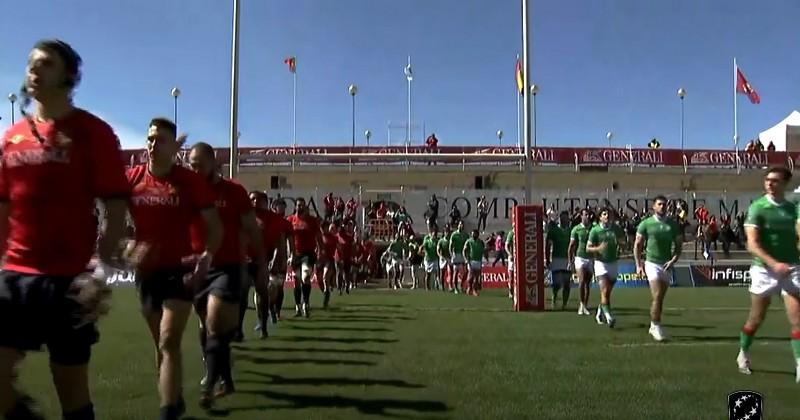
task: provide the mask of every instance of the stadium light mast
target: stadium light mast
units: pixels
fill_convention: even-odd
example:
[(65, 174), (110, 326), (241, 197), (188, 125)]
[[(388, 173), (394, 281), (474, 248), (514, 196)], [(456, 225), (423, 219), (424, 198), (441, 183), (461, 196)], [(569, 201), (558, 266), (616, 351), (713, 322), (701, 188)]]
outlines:
[(681, 103), (681, 109), (680, 130), (680, 142), (681, 150), (684, 151), (684, 99), (687, 93), (684, 88), (680, 88), (677, 90), (677, 94), (680, 99)]
[(613, 132), (609, 131), (606, 135), (606, 138), (608, 142), (609, 148), (610, 148), (612, 144), (612, 140), (614, 135)]
[(358, 92), (358, 88), (355, 84), (351, 84), (348, 88), (348, 92), (352, 99), (352, 147), (354, 148), (356, 144), (356, 135), (355, 112), (355, 97)]
[(11, 124), (14, 125), (15, 121), (15, 103), (18, 99), (16, 95), (17, 94), (11, 93), (8, 95), (8, 99), (10, 103), (11, 107)]
[(370, 130), (366, 130), (364, 133), (365, 138), (366, 142), (366, 146), (369, 147), (370, 145), (370, 139), (372, 135), (371, 131)]
[(537, 139), (537, 135), (538, 127), (536, 115), (537, 110), (536, 103), (536, 97), (539, 92), (539, 86), (533, 83), (530, 87), (530, 93), (533, 97), (532, 110), (533, 119), (532, 123), (533, 129), (532, 127), (533, 132), (532, 137), (533, 147), (536, 148), (538, 147)]
[(171, 96), (173, 97), (174, 101), (174, 106), (173, 121), (177, 128), (178, 122), (178, 99), (181, 94), (181, 90), (177, 87), (173, 87), (171, 91)]
[(499, 145), (501, 148), (502, 146), (502, 142), (503, 134), (504, 136), (503, 130), (497, 130), (496, 135), (498, 139)]
[[(524, 167), (525, 171), (524, 194), (524, 200), (525, 204), (529, 205), (533, 204), (532, 199), (533, 178), (532, 167), (531, 132), (531, 123), (530, 119), (531, 111), (531, 95), (523, 95), (523, 125), (524, 147)], [(530, 79), (530, 56), (529, 51), (530, 47), (529, 38), (529, 0), (522, 0), (522, 22), (523, 66), (523, 75), (524, 87)]]
[(229, 139), (230, 143), (229, 164), (229, 177), (234, 180), (238, 173), (238, 104), (239, 48), (240, 5), (239, 0), (233, 0), (232, 44), (231, 69), (231, 82), (230, 101), (230, 124)]

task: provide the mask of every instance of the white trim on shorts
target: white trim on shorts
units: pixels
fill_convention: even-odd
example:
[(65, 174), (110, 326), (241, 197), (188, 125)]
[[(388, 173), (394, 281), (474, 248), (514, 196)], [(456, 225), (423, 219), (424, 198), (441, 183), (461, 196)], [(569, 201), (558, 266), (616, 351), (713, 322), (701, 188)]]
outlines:
[(797, 265), (791, 265), (791, 271), (785, 278), (778, 279), (772, 271), (765, 267), (753, 265), (749, 271), (751, 283), (748, 291), (756, 296), (767, 297), (775, 295), (779, 292), (782, 294), (790, 294), (796, 296), (800, 295), (800, 267)]
[(616, 262), (612, 263), (606, 263), (595, 259), (594, 264), (594, 272), (596, 277), (607, 276), (612, 282), (617, 280), (618, 270), (618, 266)]

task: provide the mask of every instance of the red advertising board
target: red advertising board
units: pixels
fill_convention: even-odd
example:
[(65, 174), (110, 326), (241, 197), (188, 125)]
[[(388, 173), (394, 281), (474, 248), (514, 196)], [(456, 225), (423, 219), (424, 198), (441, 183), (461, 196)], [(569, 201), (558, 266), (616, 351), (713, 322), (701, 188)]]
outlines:
[(481, 287), (485, 289), (506, 288), (508, 287), (508, 269), (504, 266), (498, 266), (484, 265), (482, 268)]
[(514, 218), (515, 256), (514, 260), (517, 277), (514, 296), (514, 311), (545, 311), (544, 297), (545, 299), (543, 248), (543, 211), (542, 206), (534, 205), (519, 205), (514, 208)]

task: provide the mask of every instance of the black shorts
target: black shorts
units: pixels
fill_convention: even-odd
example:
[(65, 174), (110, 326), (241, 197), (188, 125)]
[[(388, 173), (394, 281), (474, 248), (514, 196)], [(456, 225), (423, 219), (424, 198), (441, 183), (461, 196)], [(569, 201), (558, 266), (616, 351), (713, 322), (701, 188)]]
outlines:
[(136, 284), (142, 308), (148, 311), (160, 311), (165, 301), (170, 300), (176, 300), (188, 302), (192, 302), (195, 293), (188, 284), (184, 281), (184, 277), (190, 273), (189, 269), (184, 267), (168, 269), (159, 269), (136, 272)]
[(243, 287), (243, 276), (241, 264), (235, 264), (216, 267), (211, 267), (203, 284), (195, 294), (195, 302), (200, 303), (205, 302), (209, 295), (214, 295), (226, 302), (231, 303), (239, 303)]
[(291, 265), (292, 269), (296, 270), (301, 268), (304, 263), (308, 265), (313, 267), (316, 263), (317, 259), (315, 253), (303, 253), (305, 254), (300, 254), (293, 257)]
[(81, 307), (66, 296), (75, 277), (25, 274), (12, 271), (0, 271), (0, 347), (6, 347), (22, 351), (40, 351), (43, 344), (47, 346), (52, 362), (63, 365), (82, 365), (89, 362), (92, 345), (98, 342), (99, 334), (94, 323), (83, 324), (80, 315)]

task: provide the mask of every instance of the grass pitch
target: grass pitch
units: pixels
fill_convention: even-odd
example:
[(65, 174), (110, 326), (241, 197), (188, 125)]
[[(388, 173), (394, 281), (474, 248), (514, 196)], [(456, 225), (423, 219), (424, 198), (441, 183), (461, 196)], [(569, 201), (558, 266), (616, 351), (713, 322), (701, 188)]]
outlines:
[[(788, 341), (788, 321), (779, 305), (774, 304), (752, 350), (754, 375), (748, 377), (738, 373), (734, 361), (738, 348), (738, 332), (747, 314), (748, 296), (745, 289), (673, 289), (667, 296), (664, 328), (673, 339), (667, 343), (654, 343), (647, 334), (649, 295), (646, 289), (616, 289), (612, 309), (619, 320), (615, 331), (596, 324), (593, 317), (575, 315), (575, 296), (568, 312), (514, 313), (504, 291), (488, 291), (478, 298), (437, 292), (358, 289), (348, 296), (334, 296), (330, 310), (314, 309), (311, 319), (291, 319), (292, 294), (288, 292), (284, 320), (272, 329), (270, 338), (262, 342), (251, 336), (234, 350), (237, 394), (219, 402), (214, 413), (205, 413), (196, 406), (201, 368), (194, 319), (184, 337), (185, 392), (189, 419), (375, 419), (396, 418), (431, 419), (727, 419), (727, 394), (745, 388), (763, 393), (766, 419), (795, 419), (800, 400), (800, 385), (794, 384), (794, 363)], [(112, 313), (101, 324), (102, 341), (94, 348), (92, 384), (98, 420), (156, 419), (158, 410), (152, 344), (138, 310), (134, 289), (116, 288)], [(45, 354), (30, 354), (20, 374), (25, 388), (38, 399), (49, 418), (60, 418), (57, 400), (50, 381)], [(312, 300), (317, 309), (322, 298), (316, 288)], [(247, 321), (249, 331), (254, 323), (252, 310)], [(593, 290), (592, 303), (597, 301), (597, 290)]]

